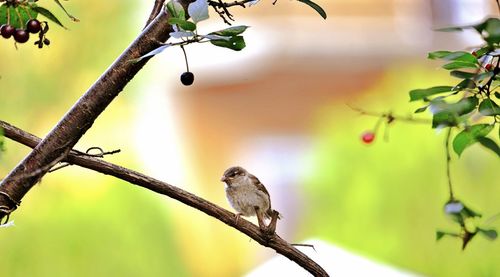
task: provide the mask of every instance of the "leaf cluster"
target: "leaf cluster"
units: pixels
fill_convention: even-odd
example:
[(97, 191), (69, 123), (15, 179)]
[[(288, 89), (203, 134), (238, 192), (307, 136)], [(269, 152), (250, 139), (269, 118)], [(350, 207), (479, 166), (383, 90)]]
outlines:
[[(500, 130), (499, 126), (500, 114), (499, 100), (500, 96), (498, 89), (500, 82), (499, 74), (500, 52), (500, 20), (496, 18), (488, 18), (484, 22), (474, 25), (441, 29), (441, 31), (460, 31), (466, 29), (472, 29), (477, 31), (485, 41), (484, 45), (471, 53), (463, 51), (435, 51), (428, 54), (429, 59), (444, 61), (443, 69), (448, 70), (451, 76), (460, 80), (453, 86), (436, 86), (424, 89), (416, 89), (409, 92), (410, 101), (420, 101), (426, 104), (414, 112), (421, 113), (429, 109), (433, 115), (432, 128), (453, 127), (459, 129), (459, 133), (453, 139), (453, 149), (460, 156), (466, 148), (477, 143), (490, 150), (500, 157), (500, 148), (495, 140), (500, 138)], [(487, 137), (495, 128), (499, 129), (496, 136)]]
[[(500, 158), (500, 148), (497, 142), (500, 137), (500, 108), (498, 104), (500, 97), (498, 89), (500, 85), (500, 20), (496, 18), (489, 18), (478, 24), (465, 26), (440, 29), (440, 31), (461, 31), (465, 29), (475, 30), (483, 39), (485, 44), (471, 53), (463, 51), (435, 51), (428, 54), (428, 59), (444, 61), (442, 68), (448, 71), (451, 76), (458, 79), (457, 83), (453, 86), (441, 85), (423, 89), (416, 89), (409, 92), (410, 101), (422, 101), (425, 105), (417, 109), (414, 113), (421, 113), (428, 110), (432, 113), (432, 128), (453, 128), (459, 130), (452, 140), (452, 146), (455, 153), (460, 156), (469, 147), (477, 143), (490, 150)], [(454, 198), (451, 186), (451, 180), (449, 179), (450, 193), (450, 199), (445, 205), (444, 210), (449, 217), (460, 226), (460, 233), (437, 230), (435, 239), (439, 240), (446, 236), (456, 237), (462, 239), (462, 249), (479, 233), (491, 240), (496, 239), (498, 235), (496, 230), (479, 227), (476, 221), (482, 216), (468, 207), (462, 202)], [(450, 179), (449, 168), (450, 157), (448, 151), (448, 136), (447, 141), (448, 175)], [(496, 135), (492, 132), (497, 128)]]
[[(6, 24), (10, 24), (15, 28), (24, 28), (27, 21), (31, 19), (36, 19), (39, 14), (51, 21), (64, 28), (66, 28), (58, 18), (49, 10), (37, 4), (38, 0), (25, 0), (23, 1), (17, 1), (12, 3), (7, 1), (0, 6), (0, 25)], [(67, 12), (67, 11), (59, 0), (54, 0), (56, 3), (72, 21), (79, 21), (78, 19)]]
[(445, 204), (444, 209), (445, 212), (452, 220), (460, 225), (460, 232), (452, 232), (444, 231), (440, 230), (436, 231), (436, 240), (440, 240), (446, 236), (458, 238), (462, 240), (462, 249), (465, 249), (469, 242), (474, 238), (477, 233), (481, 234), (485, 237), (490, 240), (495, 240), (498, 236), (497, 230), (491, 229), (487, 229), (483, 227), (479, 227), (475, 220), (482, 216), (481, 214), (476, 212), (467, 206), (462, 202), (458, 200), (451, 200)]

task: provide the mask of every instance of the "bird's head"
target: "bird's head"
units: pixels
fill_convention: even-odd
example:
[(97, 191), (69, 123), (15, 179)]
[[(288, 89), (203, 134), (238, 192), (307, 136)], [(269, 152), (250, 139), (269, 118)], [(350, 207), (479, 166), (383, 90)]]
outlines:
[(227, 183), (225, 184), (230, 185), (234, 183), (237, 183), (238, 181), (239, 180), (247, 175), (247, 171), (243, 168), (239, 166), (235, 166), (228, 168), (224, 173), (221, 179), (221, 181)]

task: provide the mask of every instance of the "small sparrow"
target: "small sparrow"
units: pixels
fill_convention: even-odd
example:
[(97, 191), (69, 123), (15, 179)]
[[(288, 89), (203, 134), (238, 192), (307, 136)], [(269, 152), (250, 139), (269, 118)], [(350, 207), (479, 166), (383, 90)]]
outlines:
[[(236, 219), (236, 223), (241, 215), (246, 216), (257, 216), (261, 229), (267, 229), (270, 227), (274, 233), (277, 218), (280, 218), (280, 214), (276, 211), (271, 209), (271, 202), (269, 194), (264, 185), (260, 182), (258, 178), (248, 172), (244, 168), (237, 166), (229, 168), (225, 171), (221, 179), (221, 181), (226, 183), (226, 196), (230, 204), (237, 212)], [(266, 226), (265, 226), (263, 218), (272, 219), (270, 226)]]

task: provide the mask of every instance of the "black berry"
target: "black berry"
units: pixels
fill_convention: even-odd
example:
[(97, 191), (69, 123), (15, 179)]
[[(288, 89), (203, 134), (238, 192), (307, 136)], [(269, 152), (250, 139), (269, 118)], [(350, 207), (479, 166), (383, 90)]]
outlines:
[(26, 26), (26, 30), (30, 33), (36, 33), (40, 32), (41, 28), (41, 23), (36, 19), (31, 19), (27, 21)]
[(14, 38), (16, 42), (20, 43), (24, 43), (28, 41), (29, 39), (29, 34), (26, 30), (22, 29), (16, 29), (15, 33), (14, 34)]
[(49, 44), (50, 46), (50, 40), (46, 38), (43, 40), (43, 43), (48, 46)]
[(7, 39), (11, 37), (14, 33), (15, 32), (15, 28), (12, 26), (8, 24), (3, 24), (0, 28), (0, 33), (2, 36), (3, 37)]
[(180, 77), (181, 81), (183, 85), (188, 86), (192, 85), (194, 81), (194, 75), (193, 73), (188, 71), (189, 72), (184, 72)]

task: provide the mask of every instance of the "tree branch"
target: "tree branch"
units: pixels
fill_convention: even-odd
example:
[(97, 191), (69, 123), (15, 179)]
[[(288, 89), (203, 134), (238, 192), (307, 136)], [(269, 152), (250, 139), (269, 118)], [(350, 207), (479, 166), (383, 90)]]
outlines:
[[(121, 55), (77, 102), (32, 152), (11, 171), (8, 176), (4, 178), (0, 184), (0, 193), (5, 196), (0, 198), (0, 207), (9, 207), (0, 210), (0, 220), (14, 210), (23, 197), (43, 176), (48, 171), (55, 160), (65, 157), (70, 150), (92, 125), (97, 118), (123, 89), (126, 85), (139, 71), (149, 59), (147, 58), (135, 63), (131, 61), (158, 47), (167, 40), (172, 29), (167, 22), (169, 16), (163, 10)], [(191, 0), (183, 0), (182, 3), (186, 5)]]
[(144, 28), (145, 28), (156, 18), (158, 14), (162, 11), (165, 0), (155, 0), (155, 4), (154, 2), (153, 8), (147, 21)]
[(208, 0), (209, 5), (214, 6), (212, 7), (227, 8), (235, 6), (240, 6), (244, 8), (246, 7), (245, 4), (250, 2), (254, 0), (244, 0), (229, 2), (225, 2), (210, 0)]
[[(82, 156), (77, 150), (71, 150), (66, 158), (64, 162), (81, 166), (104, 174), (113, 176), (120, 179), (136, 185), (167, 196), (177, 200), (206, 214), (219, 220), (245, 234), (260, 244), (273, 249), (278, 253), (292, 260), (315, 276), (329, 276), (324, 269), (311, 259), (276, 234), (269, 235), (262, 233), (260, 229), (248, 221), (240, 218), (236, 224), (236, 215), (206, 200), (179, 188), (132, 170), (89, 156)], [(0, 126), (4, 131), (4, 136), (31, 148), (35, 148), (40, 142), (40, 138), (0, 120)]]

